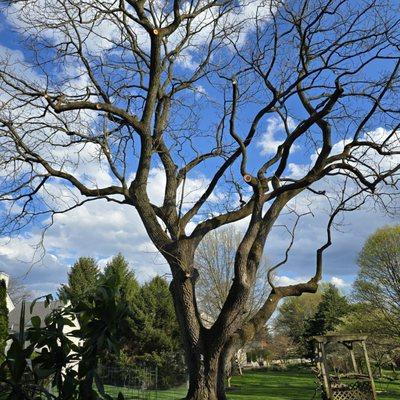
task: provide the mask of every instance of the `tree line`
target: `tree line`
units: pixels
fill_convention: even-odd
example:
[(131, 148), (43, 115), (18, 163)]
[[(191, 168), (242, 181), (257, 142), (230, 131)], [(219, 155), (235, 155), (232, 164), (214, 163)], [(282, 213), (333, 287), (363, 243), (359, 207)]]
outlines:
[[(10, 390), (8, 398), (29, 398), (33, 383), (26, 389), (26, 373), (32, 374), (36, 390), (44, 390), (42, 383), (44, 377), (51, 378), (53, 387), (57, 387), (60, 399), (98, 397), (94, 390), (95, 385), (101, 391), (95, 378), (97, 369), (101, 365), (129, 365), (146, 362), (157, 364), (166, 386), (175, 384), (182, 377), (183, 353), (168, 282), (158, 275), (148, 282), (140, 285), (124, 257), (120, 253), (110, 260), (102, 272), (93, 258), (85, 257), (78, 259), (69, 272), (68, 282), (59, 288), (59, 297), (70, 304), (53, 311), (43, 322), (32, 317), (32, 325), (21, 337), (21, 332), (11, 337), (11, 346), (0, 368), (5, 379), (1, 384)], [(359, 255), (358, 261), (360, 268), (351, 293), (345, 297), (333, 284), (324, 284), (316, 294), (308, 294), (288, 299), (281, 304), (271, 333), (264, 327), (258, 331), (258, 338), (267, 342), (267, 351), (272, 358), (300, 357), (313, 358), (312, 336), (334, 332), (339, 333), (363, 333), (369, 335), (369, 344), (373, 363), (378, 373), (383, 374), (383, 368), (400, 366), (400, 337), (397, 325), (392, 323), (399, 319), (400, 288), (399, 271), (400, 249), (400, 226), (390, 226), (378, 230), (368, 238)], [(77, 347), (63, 331), (62, 327), (71, 324), (71, 319), (76, 318), (80, 324), (79, 330), (72, 334), (81, 339), (81, 344)], [(222, 276), (230, 280), (229, 268), (233, 268), (232, 260), (226, 264), (216, 264), (212, 273), (221, 278), (218, 282), (218, 287), (224, 287)], [(229, 239), (226, 231), (221, 233), (224, 241), (212, 236), (210, 246), (230, 246), (231, 240), (235, 240), (237, 232), (232, 231)], [(1, 285), (0, 307), (5, 310), (5, 286)], [(204, 309), (216, 305), (202, 298)], [(6, 327), (6, 312), (2, 312), (1, 327)], [(72, 363), (79, 365), (78, 372), (68, 367)], [(2, 343), (4, 347), (7, 336), (5, 328)], [(217, 289), (210, 283), (208, 287), (211, 292)], [(199, 259), (199, 268), (204, 260), (204, 254)], [(230, 257), (221, 249), (224, 254), (224, 259), (228, 261)]]
[[(116, 367), (121, 371), (136, 371), (138, 380), (142, 378), (139, 372), (145, 367), (158, 371), (157, 388), (165, 388), (183, 383), (187, 378), (180, 336), (168, 283), (163, 277), (156, 276), (141, 286), (121, 253), (110, 259), (102, 272), (92, 257), (82, 257), (77, 260), (69, 272), (67, 284), (61, 286), (58, 293), (63, 305), (52, 306), (53, 295), (43, 296), (44, 306), (51, 307), (45, 318), (35, 315), (36, 300), (30, 303), (22, 302), (19, 331), (9, 334), (6, 319), (0, 318), (2, 331), (1, 346), (9, 339), (9, 348), (0, 364), (0, 390), (6, 399), (36, 399), (44, 397), (62, 400), (112, 398), (105, 390), (101, 373), (111, 367)], [(32, 317), (27, 322), (25, 310), (29, 305)], [(5, 286), (2, 284), (0, 294), (5, 298)], [(2, 309), (1, 317), (9, 314)], [(118, 399), (124, 399), (123, 395), (119, 392)], [(0, 301), (1, 308), (6, 302)]]
[[(180, 337), (178, 323), (176, 319), (168, 282), (160, 276), (156, 276), (146, 283), (140, 285), (124, 256), (119, 253), (108, 262), (102, 272), (92, 257), (80, 257), (72, 267), (68, 275), (68, 283), (61, 286), (58, 292), (61, 300), (70, 302), (78, 311), (82, 307), (90, 307), (93, 301), (93, 295), (100, 286), (105, 283), (115, 289), (116, 295), (114, 301), (118, 304), (125, 305), (128, 309), (128, 318), (121, 323), (114, 339), (120, 343), (120, 348), (117, 354), (113, 353), (103, 354), (101, 362), (106, 365), (132, 365), (146, 363), (157, 366), (160, 375), (166, 385), (176, 383), (176, 380), (182, 379), (185, 371), (184, 358)], [(81, 318), (77, 312), (78, 320)]]
[(329, 333), (363, 333), (369, 336), (368, 341), (372, 358), (380, 374), (384, 367), (400, 366), (400, 225), (380, 228), (368, 238), (358, 256), (359, 272), (351, 290), (346, 297), (333, 284), (323, 285), (315, 295), (306, 294), (297, 298), (288, 298), (279, 308), (277, 317), (274, 323), (275, 336), (276, 341), (282, 340), (282, 335), (288, 339), (284, 356), (313, 358), (312, 336), (323, 335)]

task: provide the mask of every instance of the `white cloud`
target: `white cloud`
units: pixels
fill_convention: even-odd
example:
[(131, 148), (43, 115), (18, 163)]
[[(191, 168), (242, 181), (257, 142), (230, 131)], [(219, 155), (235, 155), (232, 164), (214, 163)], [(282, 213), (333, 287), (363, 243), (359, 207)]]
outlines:
[[(371, 147), (361, 146), (353, 148), (352, 153), (353, 159), (349, 163), (361, 171), (365, 176), (369, 176), (371, 173), (371, 169), (379, 173), (384, 173), (389, 170), (400, 164), (400, 154), (395, 154), (391, 156), (381, 155)], [(400, 131), (395, 131), (390, 140), (387, 140), (392, 132), (389, 130), (382, 127), (379, 127), (373, 130), (368, 131), (361, 135), (359, 139), (361, 141), (365, 141), (381, 145), (385, 144), (383, 150), (399, 153), (400, 149)], [(352, 141), (351, 139), (347, 139), (343, 140), (340, 140), (334, 144), (331, 151), (331, 156), (336, 155), (341, 153), (346, 145)], [(310, 165), (314, 164), (322, 148), (319, 148), (315, 153), (310, 156)]]
[[(225, 47), (232, 48), (232, 42), (239, 48), (246, 44), (249, 34), (255, 30), (256, 26), (260, 27), (271, 20), (271, 0), (239, 0), (235, 5), (230, 12), (226, 13), (222, 18), (218, 14), (218, 9), (215, 7), (209, 9), (201, 14), (191, 22), (191, 31), (197, 33), (190, 38), (187, 46), (179, 55), (177, 60), (181, 66), (190, 69), (195, 69), (199, 64), (199, 49), (211, 42), (221, 40)], [(186, 30), (184, 24), (169, 37), (169, 49), (175, 48), (177, 44), (186, 34)], [(182, 2), (183, 12), (188, 12), (191, 6), (191, 2)], [(218, 24), (214, 26), (213, 21), (217, 20), (218, 16)], [(215, 39), (219, 37), (223, 37), (223, 39)], [(225, 36), (228, 31), (229, 35)]]
[[(72, 1), (60, 8), (56, 1), (34, 0), (24, 4), (12, 3), (7, 10), (6, 17), (9, 22), (27, 36), (39, 35), (57, 44), (67, 42), (69, 36), (77, 41), (77, 31), (84, 42), (83, 50), (95, 55), (102, 55), (105, 51), (109, 51), (120, 38), (121, 24), (115, 16), (110, 16), (110, 10), (118, 8), (116, 0), (109, 0), (99, 3), (96, 8), (91, 7), (90, 3)], [(223, 36), (222, 32), (230, 32), (228, 39), (224, 39), (225, 47), (230, 47), (232, 41), (239, 47), (244, 45), (248, 36), (255, 28), (269, 21), (271, 16), (271, 0), (239, 0), (235, 5), (223, 18), (216, 18), (219, 13), (217, 7), (213, 7), (202, 13), (191, 21), (191, 31), (197, 32), (190, 39), (181, 52), (177, 60), (181, 66), (190, 69), (196, 68), (199, 62), (198, 55), (199, 49), (211, 42), (213, 36)], [(164, 27), (173, 21), (173, 13), (170, 7), (165, 7), (165, 1), (151, 1), (151, 8), (158, 23), (162, 21)], [(150, 37), (141, 25), (130, 20), (131, 28), (134, 33), (140, 49), (147, 52), (150, 45)], [(168, 47), (169, 51), (175, 48), (186, 34), (186, 24), (182, 24), (168, 39)], [(182, 13), (192, 10), (193, 4), (185, 1), (181, 3)], [(218, 23), (216, 28), (212, 22), (218, 19)], [(198, 2), (197, 8), (201, 6), (203, 2)], [(117, 15), (121, 13), (114, 11)], [(149, 14), (149, 19), (153, 19)]]
[(207, 91), (206, 90), (202, 85), (198, 84), (194, 87), (195, 93), (195, 95), (197, 99), (201, 99), (203, 97), (207, 95)]
[(282, 276), (276, 276), (274, 280), (274, 284), (278, 286), (281, 286), (294, 285), (298, 283), (306, 282), (311, 278), (303, 277), (296, 277), (292, 278), (284, 275)]
[[(293, 285), (306, 282), (312, 277), (310, 276), (299, 276), (291, 277), (284, 275), (280, 276), (276, 276), (274, 280), (274, 284), (278, 286), (284, 286)], [(339, 277), (333, 276), (328, 280), (323, 280), (322, 283), (326, 283), (328, 282), (332, 284), (337, 287), (340, 291), (347, 292), (351, 289), (351, 282)]]
[[(270, 155), (275, 154), (279, 145), (284, 141), (286, 137), (285, 126), (283, 122), (280, 118), (276, 117), (272, 117), (267, 120), (267, 126), (266, 131), (258, 142), (256, 146), (261, 147), (261, 153), (264, 155)], [(291, 131), (296, 127), (294, 120), (290, 117), (288, 117), (287, 122), (287, 128)], [(294, 144), (291, 150), (293, 152), (298, 150), (298, 146)]]
[[(188, 177), (183, 186), (183, 181), (177, 190), (177, 203), (179, 204), (182, 197), (182, 190), (184, 190), (183, 197), (183, 205), (182, 209), (185, 210), (191, 206), (196, 201), (197, 201), (202, 194), (207, 189), (210, 179), (202, 175), (198, 175), (195, 177)], [(164, 170), (161, 168), (154, 168), (150, 171), (148, 191), (150, 200), (157, 205), (161, 205), (163, 200), (165, 190), (166, 180)], [(221, 199), (218, 193), (213, 193), (209, 198), (208, 202), (219, 202)]]
[(346, 289), (350, 287), (351, 287), (351, 283), (350, 283), (346, 281), (342, 278), (334, 276), (332, 276), (329, 282), (336, 286), (339, 289)]
[[(38, 35), (56, 43), (61, 43), (68, 40), (68, 36), (72, 38), (77, 42), (77, 31), (84, 42), (83, 47), (93, 54), (99, 54), (104, 51), (110, 49), (113, 45), (113, 41), (118, 39), (118, 33), (117, 24), (107, 17), (107, 11), (113, 7), (114, 1), (104, 1), (98, 4), (96, 8), (91, 7), (90, 4), (69, 2), (62, 7), (55, 1), (46, 2), (45, 0), (35, 0), (22, 4), (17, 2), (11, 4), (8, 8), (6, 16), (9, 22), (22, 32), (26, 36), (40, 34)], [(140, 33), (139, 26), (136, 33)], [(96, 19), (96, 23), (92, 22)]]
[[(35, 253), (35, 245), (39, 243), (41, 239), (40, 232), (35, 232), (34, 227), (30, 233), (11, 240), (4, 238), (0, 244), (0, 270), (4, 270), (14, 276), (23, 276), (29, 271), (27, 282), (37, 292), (38, 278), (42, 279), (45, 274), (47, 288), (52, 281), (54, 291), (60, 283), (65, 282), (70, 265), (80, 256), (93, 256), (102, 268), (112, 256), (120, 252), (126, 256), (140, 281), (145, 281), (158, 274), (164, 274), (169, 272), (166, 262), (159, 254), (147, 235), (144, 227), (134, 207), (99, 200), (82, 206), (67, 213), (56, 215), (54, 221), (54, 225), (49, 228), (45, 236), (44, 245), (47, 253), (43, 260), (39, 258), (43, 255), (40, 251)], [(163, 171), (159, 168), (153, 168), (150, 173), (149, 196), (155, 204), (161, 204), (165, 187), (165, 177)], [(184, 207), (187, 207), (200, 196), (205, 187), (207, 180), (201, 176), (196, 179), (187, 179), (185, 187)], [(75, 201), (81, 198), (77, 190), (67, 191), (62, 184), (58, 183), (47, 189), (60, 196), (75, 195)], [(188, 229), (193, 229), (192, 224)]]

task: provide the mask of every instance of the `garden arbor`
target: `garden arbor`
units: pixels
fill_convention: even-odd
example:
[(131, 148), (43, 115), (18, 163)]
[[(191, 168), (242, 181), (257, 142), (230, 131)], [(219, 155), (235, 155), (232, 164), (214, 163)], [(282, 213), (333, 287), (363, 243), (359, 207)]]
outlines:
[[(361, 335), (336, 335), (314, 336), (316, 360), (320, 379), (322, 383), (326, 400), (377, 400), (376, 390), (366, 346), (367, 336)], [(327, 347), (331, 344), (336, 344), (338, 343), (342, 345), (348, 350), (351, 359), (352, 371), (345, 374), (336, 374), (330, 371), (328, 363)], [(357, 361), (355, 353), (355, 345), (361, 346), (366, 372), (364, 375), (361, 371), (361, 365)]]

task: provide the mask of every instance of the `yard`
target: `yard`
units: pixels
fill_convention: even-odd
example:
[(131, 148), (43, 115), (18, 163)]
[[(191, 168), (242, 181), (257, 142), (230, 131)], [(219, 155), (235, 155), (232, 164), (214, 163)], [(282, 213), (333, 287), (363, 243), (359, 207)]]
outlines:
[[(235, 400), (297, 400), (310, 400), (313, 398), (315, 389), (315, 376), (306, 370), (292, 370), (283, 372), (261, 371), (252, 371), (247, 373), (242, 377), (238, 377), (233, 380), (233, 384), (237, 390), (231, 392), (230, 399)], [(377, 382), (377, 389), (386, 391), (389, 393), (380, 395), (378, 399), (393, 400), (398, 400), (400, 397), (400, 383), (388, 385)]]
[[(229, 393), (229, 400), (309, 400), (313, 399), (315, 386), (315, 378), (313, 374), (305, 369), (293, 369), (286, 371), (246, 371), (243, 377), (236, 377), (232, 379), (232, 388)], [(127, 399), (141, 399), (174, 400), (182, 399), (186, 391), (185, 386), (174, 390), (160, 391), (157, 393), (135, 393), (127, 391), (124, 393)], [(381, 382), (376, 382), (377, 390), (386, 392), (379, 394), (379, 399), (386, 400), (398, 400), (400, 397), (400, 382), (393, 383)], [(108, 387), (107, 393), (116, 395), (117, 391), (114, 388)], [(315, 400), (320, 400), (317, 396)]]

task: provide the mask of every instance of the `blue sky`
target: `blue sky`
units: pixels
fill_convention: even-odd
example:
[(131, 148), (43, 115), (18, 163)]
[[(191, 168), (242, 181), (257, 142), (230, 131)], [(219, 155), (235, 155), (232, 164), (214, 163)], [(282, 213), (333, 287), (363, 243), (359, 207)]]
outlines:
[[(45, 252), (34, 247), (41, 238), (40, 224), (30, 224), (18, 238), (0, 237), (0, 268), (12, 276), (21, 277), (26, 285), (35, 293), (39, 295), (53, 291), (66, 280), (68, 270), (78, 256), (94, 256), (102, 266), (117, 252), (122, 252), (128, 259), (139, 280), (144, 281), (157, 274), (164, 274), (168, 272), (167, 266), (148, 239), (145, 231), (134, 209), (125, 205), (110, 204), (102, 200), (56, 217), (53, 226), (49, 228), (44, 239)], [(374, 230), (383, 225), (400, 223), (399, 216), (389, 217), (384, 211), (369, 204), (368, 208), (345, 216), (339, 230), (334, 232), (334, 244), (326, 253), (324, 279), (335, 283), (348, 291), (357, 271), (356, 259), (363, 242)], [(288, 263), (279, 272), (281, 282), (292, 282), (308, 278), (313, 272), (316, 248), (325, 241), (326, 204), (315, 204), (315, 214), (303, 218), (299, 227), (295, 244)], [(265, 155), (271, 154), (283, 136), (282, 126), (272, 117), (264, 120), (260, 127), (256, 142), (252, 149), (250, 164), (252, 170)], [(9, 51), (29, 62), (31, 55), (21, 42), (24, 37), (10, 30), (19, 26), (16, 20), (9, 21), (0, 13), (0, 57)], [(207, 84), (207, 80), (203, 80), (189, 101), (210, 104), (202, 109), (200, 127), (205, 132), (214, 124), (217, 112), (211, 104), (221, 93)], [(284, 229), (277, 227), (272, 233), (266, 245), (266, 257), (273, 264), (281, 259), (289, 239)], [(292, 153), (292, 168), (300, 168), (310, 163), (310, 158), (316, 150), (303, 145)], [(200, 192), (209, 178), (211, 169), (216, 166), (211, 163), (208, 170), (201, 170), (188, 181), (188, 191)], [(149, 193), (156, 200), (161, 198), (164, 177), (155, 163)], [(85, 173), (99, 182), (110, 181), (109, 171), (88, 165)], [(242, 116), (238, 128), (244, 130), (255, 108), (253, 103), (242, 107)], [(377, 64), (367, 72), (373, 75), (382, 72), (384, 64)], [(302, 117), (302, 112), (296, 110), (296, 102), (289, 105), (298, 119)], [(202, 148), (208, 146), (208, 137), (198, 140)], [(238, 224), (239, 229), (245, 229), (245, 221)], [(287, 223), (284, 216), (278, 223)], [(183, 113), (180, 118), (188, 118), (188, 114)], [(305, 205), (309, 200), (301, 198)], [(378, 124), (370, 129), (380, 128)]]

